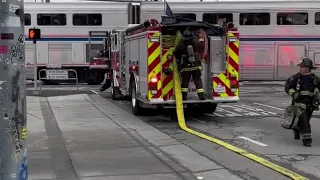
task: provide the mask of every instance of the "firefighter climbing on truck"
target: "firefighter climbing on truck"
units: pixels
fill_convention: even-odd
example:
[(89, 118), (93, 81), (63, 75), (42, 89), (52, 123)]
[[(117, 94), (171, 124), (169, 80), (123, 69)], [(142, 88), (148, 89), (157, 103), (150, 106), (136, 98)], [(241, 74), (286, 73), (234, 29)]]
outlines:
[(201, 45), (199, 39), (195, 37), (196, 35), (192, 33), (192, 31), (188, 28), (183, 32), (182, 37), (179, 43), (176, 47), (173, 53), (173, 54), (176, 58), (179, 72), (181, 73), (181, 88), (182, 92), (183, 100), (187, 100), (187, 96), (189, 89), (189, 82), (191, 78), (193, 79), (199, 99), (204, 100), (205, 100), (203, 85), (201, 77), (202, 73), (201, 72), (203, 68), (201, 62), (200, 58), (201, 58), (199, 53), (197, 52), (200, 52)]

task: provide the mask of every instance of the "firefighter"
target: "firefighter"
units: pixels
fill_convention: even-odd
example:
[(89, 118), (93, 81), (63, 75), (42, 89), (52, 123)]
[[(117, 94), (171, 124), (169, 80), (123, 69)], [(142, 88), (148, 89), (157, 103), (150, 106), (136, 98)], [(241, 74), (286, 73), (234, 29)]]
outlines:
[(312, 114), (314, 110), (318, 110), (318, 106), (319, 98), (315, 94), (315, 89), (320, 90), (320, 77), (313, 73), (311, 70), (315, 68), (311, 59), (307, 57), (301, 57), (298, 65), (300, 68), (300, 72), (295, 74), (289, 78), (287, 80), (285, 84), (285, 92), (293, 98), (291, 105), (292, 106), (297, 104), (302, 104), (304, 108), (302, 112), (299, 116), (295, 116), (297, 121), (297, 126), (292, 128), (294, 133), (294, 139), (300, 139), (300, 135), (304, 146), (310, 147), (312, 144), (312, 139), (310, 121)]
[[(111, 81), (108, 77), (108, 75), (106, 72), (104, 78), (104, 83), (100, 89), (100, 92), (102, 92), (109, 88), (110, 86), (111, 88)], [(108, 50), (104, 48), (103, 52), (102, 50), (101, 52), (101, 56), (99, 57), (104, 57), (109, 58), (109, 52)]]
[(205, 100), (203, 85), (201, 78), (202, 72), (201, 74), (202, 68), (202, 66), (199, 53), (202, 47), (204, 46), (201, 46), (201, 42), (199, 42), (200, 38), (198, 40), (196, 37), (190, 30), (189, 28), (185, 30), (184, 31), (180, 41), (175, 49), (173, 53), (176, 58), (178, 67), (178, 69), (181, 73), (181, 87), (183, 98), (183, 100), (187, 100), (188, 87), (190, 79), (192, 78), (195, 84), (197, 91), (198, 96), (200, 100)]

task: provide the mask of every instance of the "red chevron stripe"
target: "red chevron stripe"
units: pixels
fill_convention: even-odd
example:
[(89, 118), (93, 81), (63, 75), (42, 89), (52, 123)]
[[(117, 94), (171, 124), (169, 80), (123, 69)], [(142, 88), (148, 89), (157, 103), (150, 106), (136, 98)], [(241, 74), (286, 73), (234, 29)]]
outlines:
[(173, 93), (174, 91), (172, 87), (168, 92), (168, 93), (163, 96), (164, 100), (168, 100), (169, 99), (173, 96)]
[(148, 55), (150, 56), (160, 45), (160, 43), (153, 43), (149, 49), (148, 47)]
[(163, 80), (162, 87), (166, 87), (170, 82), (173, 78), (173, 75), (170, 75), (168, 76)]
[(160, 64), (160, 55), (158, 55), (158, 56), (148, 67), (148, 74), (152, 72), (157, 65)]
[(222, 82), (224, 81), (219, 80), (221, 79), (217, 77), (217, 78), (214, 79), (217, 84), (222, 84), (220, 85), (225, 86), (226, 90), (226, 92), (228, 95), (229, 96), (235, 96), (235, 94), (231, 92), (231, 90)]
[[(229, 65), (231, 65), (238, 73), (239, 71), (239, 66), (230, 55), (228, 61)], [(239, 55), (239, 48), (238, 48), (233, 44), (235, 43), (230, 43), (229, 46), (234, 52), (235, 54)]]
[(236, 46), (233, 42), (230, 42), (229, 45), (230, 49), (231, 48), (235, 54), (239, 55), (239, 48), (237, 47)]

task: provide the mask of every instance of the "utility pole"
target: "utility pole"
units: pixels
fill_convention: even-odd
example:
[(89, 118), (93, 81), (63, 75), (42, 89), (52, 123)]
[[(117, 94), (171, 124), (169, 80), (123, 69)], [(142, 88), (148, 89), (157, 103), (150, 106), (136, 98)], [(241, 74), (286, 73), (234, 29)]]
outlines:
[(24, 0), (2, 0), (0, 3), (0, 60), (0, 180), (28, 180), (27, 159), (27, 143), (26, 145), (27, 129), (26, 111), (25, 66), (24, 27)]

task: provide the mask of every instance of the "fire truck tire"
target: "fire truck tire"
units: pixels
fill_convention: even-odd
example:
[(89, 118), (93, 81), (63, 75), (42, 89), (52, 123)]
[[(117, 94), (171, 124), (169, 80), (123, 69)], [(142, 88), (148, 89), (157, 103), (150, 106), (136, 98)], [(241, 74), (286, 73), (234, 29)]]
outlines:
[(217, 107), (217, 103), (213, 103), (209, 104), (203, 107), (205, 108), (202, 110), (204, 110), (204, 114), (205, 113), (211, 114), (214, 113)]
[(144, 109), (145, 108), (141, 107), (141, 103), (137, 98), (137, 94), (136, 89), (135, 82), (133, 79), (130, 84), (130, 90), (131, 94), (130, 92), (131, 101), (132, 111), (134, 115), (141, 115), (144, 113)]

